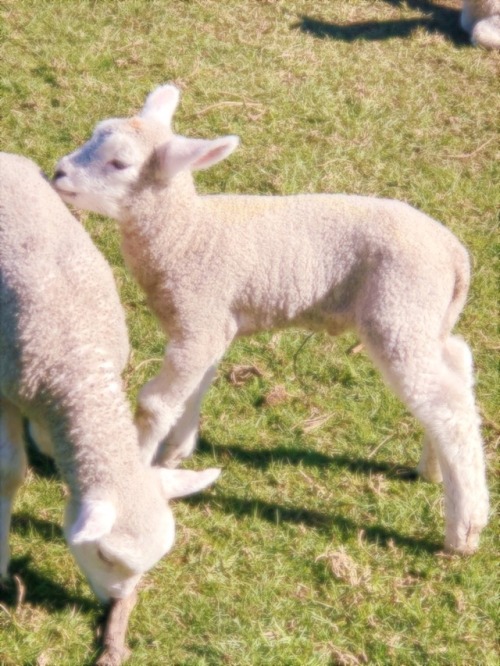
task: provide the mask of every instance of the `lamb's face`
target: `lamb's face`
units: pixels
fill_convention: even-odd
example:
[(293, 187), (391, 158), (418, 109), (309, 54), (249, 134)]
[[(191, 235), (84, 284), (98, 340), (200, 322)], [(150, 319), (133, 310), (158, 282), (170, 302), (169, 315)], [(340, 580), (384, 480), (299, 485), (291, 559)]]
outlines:
[(213, 140), (190, 139), (174, 135), (171, 129), (171, 121), (179, 100), (179, 91), (175, 86), (165, 85), (158, 88), (148, 96), (139, 115), (129, 119), (110, 119), (98, 124), (92, 138), (80, 148), (59, 160), (53, 180), (53, 185), (64, 201), (77, 207), (106, 215), (119, 220), (127, 218), (127, 204), (141, 188), (154, 181), (166, 187), (169, 181), (180, 171), (207, 168), (229, 155), (238, 145), (238, 138), (234, 136), (223, 137)]
[(120, 220), (126, 196), (141, 178), (147, 178), (149, 170), (154, 169), (155, 159), (155, 146), (167, 141), (171, 135), (169, 128), (155, 121), (137, 117), (129, 119), (111, 119), (98, 124), (91, 139), (77, 150), (61, 159), (57, 165), (52, 184), (64, 201), (78, 208), (99, 213)]
[[(171, 548), (174, 542), (175, 524), (172, 512), (162, 496), (160, 503), (156, 503), (153, 511), (148, 511), (146, 516), (135, 516), (136, 520), (130, 520), (131, 516), (118, 516), (109, 532), (95, 538), (81, 541), (72, 537), (72, 528), (76, 523), (70, 504), (66, 511), (65, 530), (70, 550), (97, 597), (103, 602), (128, 597), (136, 587), (142, 575), (154, 566)], [(112, 509), (113, 517), (117, 514)]]
[(148, 466), (140, 480), (140, 488), (130, 488), (121, 502), (121, 511), (117, 507), (120, 503), (112, 499), (86, 498), (79, 501), (70, 500), (67, 504), (64, 525), (65, 535), (74, 557), (87, 578), (96, 595), (103, 601), (124, 598), (131, 594), (143, 574), (155, 565), (173, 546), (175, 534), (175, 524), (173, 515), (168, 503), (169, 499), (186, 496), (200, 491), (213, 483), (219, 477), (220, 469), (208, 469), (201, 471), (166, 469)]

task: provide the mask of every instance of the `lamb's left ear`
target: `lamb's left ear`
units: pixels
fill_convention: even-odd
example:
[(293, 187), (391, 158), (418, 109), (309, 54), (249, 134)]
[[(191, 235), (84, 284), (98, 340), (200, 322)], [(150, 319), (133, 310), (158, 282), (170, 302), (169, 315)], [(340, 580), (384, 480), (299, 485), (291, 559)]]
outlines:
[(187, 496), (199, 492), (215, 482), (222, 470), (216, 468), (211, 468), (201, 471), (197, 471), (177, 469), (157, 468), (160, 476), (163, 491), (167, 499), (172, 499)]
[(171, 84), (167, 84), (159, 87), (149, 94), (140, 113), (140, 117), (147, 119), (153, 119), (162, 123), (170, 127), (172, 119), (180, 98), (180, 92), (178, 88)]
[(95, 541), (99, 539), (110, 532), (116, 520), (116, 510), (114, 506), (110, 501), (104, 500), (83, 499), (79, 508), (76, 520), (69, 530), (68, 541), (72, 544), (79, 544), (85, 542)]
[(206, 169), (225, 158), (235, 150), (239, 143), (239, 136), (229, 135), (212, 140), (194, 139), (179, 136), (175, 136), (156, 150), (160, 171), (170, 179), (177, 173), (185, 169), (194, 170)]

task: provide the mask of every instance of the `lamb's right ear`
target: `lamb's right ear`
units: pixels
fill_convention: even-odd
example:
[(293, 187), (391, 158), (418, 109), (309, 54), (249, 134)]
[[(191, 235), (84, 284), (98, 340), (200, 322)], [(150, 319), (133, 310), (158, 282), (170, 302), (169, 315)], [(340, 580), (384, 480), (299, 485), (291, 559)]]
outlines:
[(143, 118), (156, 120), (170, 127), (172, 119), (180, 98), (180, 92), (178, 88), (171, 84), (167, 84), (159, 87), (149, 94), (143, 107), (139, 115)]
[(116, 510), (112, 502), (105, 500), (100, 500), (86, 499), (81, 502), (76, 520), (69, 531), (68, 540), (71, 544), (79, 544), (85, 542), (95, 541), (99, 539), (110, 532), (116, 520)]
[(160, 475), (160, 480), (166, 499), (173, 499), (183, 497), (197, 493), (214, 483), (222, 471), (218, 468), (210, 468), (200, 471), (177, 469), (160, 468), (156, 471)]
[(156, 150), (160, 171), (168, 178), (172, 178), (176, 173), (187, 169), (194, 170), (205, 169), (215, 164), (225, 158), (233, 152), (239, 144), (239, 137), (232, 135), (225, 136), (210, 140), (188, 138), (175, 135), (168, 142)]

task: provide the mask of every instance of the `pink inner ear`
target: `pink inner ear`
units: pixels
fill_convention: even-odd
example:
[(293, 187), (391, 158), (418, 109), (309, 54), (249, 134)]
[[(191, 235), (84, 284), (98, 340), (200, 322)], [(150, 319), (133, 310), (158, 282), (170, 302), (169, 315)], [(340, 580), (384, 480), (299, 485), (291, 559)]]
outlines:
[(204, 154), (199, 158), (194, 161), (192, 166), (196, 169), (202, 169), (206, 167), (210, 166), (214, 163), (220, 160), (224, 157), (228, 150), (227, 145), (222, 145), (216, 147)]

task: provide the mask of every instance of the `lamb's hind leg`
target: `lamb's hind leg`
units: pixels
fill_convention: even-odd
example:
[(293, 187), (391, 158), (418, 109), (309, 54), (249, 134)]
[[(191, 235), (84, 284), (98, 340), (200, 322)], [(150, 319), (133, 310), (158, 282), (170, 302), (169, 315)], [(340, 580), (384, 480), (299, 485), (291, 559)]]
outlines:
[[(450, 336), (444, 348), (444, 361), (450, 368), (454, 372), (461, 378), (464, 384), (472, 393), (474, 384), (473, 371), (473, 358), (467, 345), (459, 336)], [(442, 482), (443, 479), (439, 463), (436, 447), (427, 433), (424, 438), (423, 448), (417, 470), (422, 477), (428, 481), (436, 483)]]
[(0, 580), (7, 577), (7, 572), (10, 558), (9, 543), (9, 538), (13, 501), (17, 490), (24, 480), (26, 468), (26, 457), (23, 440), (22, 419), (18, 409), (10, 402), (0, 397)]
[(447, 549), (466, 553), (473, 552), (478, 546), (480, 532), (487, 522), (488, 508), (488, 495), (485, 478), (485, 464), (478, 416), (472, 389), (472, 373), (470, 367), (470, 353), (465, 343), (457, 337), (450, 337), (443, 343), (432, 339), (420, 340), (417, 347), (410, 333), (406, 345), (402, 331), (399, 336), (397, 352), (385, 353), (378, 340), (376, 347), (367, 340), (367, 345), (388, 382), (411, 411), (424, 427), (428, 441), (427, 459), (429, 463), (429, 451), (434, 451), (442, 474), (444, 487), (446, 528), (445, 545)]

